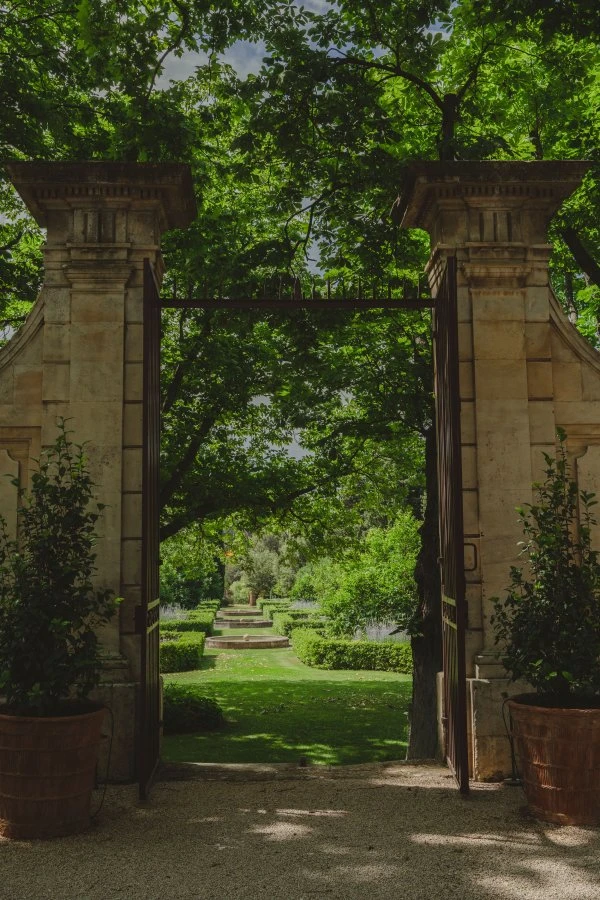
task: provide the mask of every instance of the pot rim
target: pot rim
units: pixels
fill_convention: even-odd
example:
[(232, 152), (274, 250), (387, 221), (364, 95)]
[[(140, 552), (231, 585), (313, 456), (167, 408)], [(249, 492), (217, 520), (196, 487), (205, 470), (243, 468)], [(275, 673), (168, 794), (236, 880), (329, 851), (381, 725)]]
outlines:
[(41, 715), (39, 716), (23, 715), (16, 713), (6, 711), (0, 705), (0, 720), (28, 722), (61, 722), (72, 721), (96, 716), (99, 712), (104, 712), (108, 707), (104, 704), (87, 701), (89, 707), (86, 711), (69, 714), (48, 716)]
[(600, 695), (595, 706), (589, 705), (565, 706), (557, 702), (556, 705), (534, 702), (543, 695), (534, 692), (530, 692), (512, 696), (506, 699), (507, 704), (516, 708), (521, 708), (528, 707), (540, 712), (553, 713), (567, 716), (572, 715), (587, 715), (596, 714), (600, 715)]

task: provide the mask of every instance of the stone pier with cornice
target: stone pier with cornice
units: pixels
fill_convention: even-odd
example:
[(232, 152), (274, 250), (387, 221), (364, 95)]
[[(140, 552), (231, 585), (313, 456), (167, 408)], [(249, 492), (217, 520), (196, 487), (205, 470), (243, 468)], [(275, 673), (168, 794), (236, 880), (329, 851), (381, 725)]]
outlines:
[[(509, 746), (501, 713), (503, 698), (527, 688), (509, 683), (499, 659), (491, 619), (493, 611), (492, 598), (505, 595), (511, 565), (517, 564), (522, 534), (516, 508), (532, 500), (532, 482), (543, 479), (544, 453), (555, 454), (557, 426), (567, 431), (569, 451), (580, 487), (600, 492), (600, 356), (566, 318), (550, 287), (548, 265), (551, 249), (546, 232), (551, 219), (563, 201), (577, 189), (590, 165), (580, 161), (546, 161), (542, 162), (469, 162), (423, 163), (412, 166), (395, 210), (404, 227), (425, 229), (432, 239), (428, 274), (434, 290), (447, 255), (456, 256), (458, 272), (458, 314), (465, 569), (468, 612), (466, 644), (471, 765), (472, 776), (477, 780), (496, 779), (511, 772)], [(600, 533), (595, 537), (600, 550)]]
[[(97, 583), (123, 599), (118, 615), (101, 633), (105, 663), (103, 681), (97, 696), (114, 711), (114, 735), (110, 780), (130, 780), (134, 778), (140, 656), (139, 639), (134, 626), (134, 609), (140, 602), (141, 564), (141, 503), (143, 322), (142, 305), (143, 263), (147, 257), (161, 273), (160, 236), (165, 230), (190, 224), (196, 211), (189, 167), (178, 164), (15, 162), (5, 165), (12, 180), (35, 219), (48, 232), (44, 250), (44, 283), (37, 301), (23, 327), (0, 352), (0, 473), (10, 472), (25, 489), (41, 448), (55, 441), (57, 417), (69, 418), (68, 427), (76, 443), (85, 443), (98, 499), (107, 505), (99, 522), (100, 539), (97, 545)], [(16, 490), (0, 477), (0, 507), (14, 530), (17, 518)]]

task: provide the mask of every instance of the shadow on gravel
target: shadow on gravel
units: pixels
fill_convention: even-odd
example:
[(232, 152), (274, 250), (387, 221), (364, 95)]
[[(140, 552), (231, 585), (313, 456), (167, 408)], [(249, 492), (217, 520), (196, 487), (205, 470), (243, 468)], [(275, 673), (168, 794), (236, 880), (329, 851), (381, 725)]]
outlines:
[(540, 824), (526, 817), (521, 789), (477, 784), (468, 800), (460, 797), (445, 769), (389, 763), (330, 770), (314, 767), (256, 781), (221, 780), (226, 774), (214, 771), (202, 779), (157, 783), (149, 806), (137, 807), (132, 787), (110, 788), (103, 816), (93, 833), (47, 843), (0, 844), (0, 897), (12, 900), (105, 900), (143, 897), (147, 900), (307, 900), (311, 898), (422, 900), (596, 900), (600, 895), (600, 834), (596, 829), (564, 828)]

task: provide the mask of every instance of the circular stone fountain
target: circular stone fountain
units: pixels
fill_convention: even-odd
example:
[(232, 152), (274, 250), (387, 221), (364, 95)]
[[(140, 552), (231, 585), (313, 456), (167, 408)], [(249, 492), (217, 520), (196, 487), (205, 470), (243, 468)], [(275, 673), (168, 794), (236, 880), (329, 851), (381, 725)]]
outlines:
[(289, 638), (277, 635), (244, 635), (242, 636), (215, 636), (207, 638), (205, 644), (206, 648), (227, 649), (261, 649), (289, 647)]
[(214, 623), (217, 628), (221, 627), (234, 628), (253, 628), (258, 627), (265, 628), (269, 627), (273, 624), (271, 620), (240, 620), (222, 617), (216, 618)]

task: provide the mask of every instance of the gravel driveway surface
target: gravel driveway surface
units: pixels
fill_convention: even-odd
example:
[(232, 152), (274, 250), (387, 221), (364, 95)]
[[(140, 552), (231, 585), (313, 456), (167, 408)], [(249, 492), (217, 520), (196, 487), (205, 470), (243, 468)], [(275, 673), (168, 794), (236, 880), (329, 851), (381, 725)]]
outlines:
[(137, 806), (135, 786), (110, 786), (100, 816), (88, 834), (45, 842), (0, 842), (0, 900), (197, 900), (255, 900), (307, 900), (311, 898), (422, 900), (600, 900), (600, 829), (540, 825), (527, 816), (521, 789), (495, 785), (475, 785), (469, 799), (460, 798), (446, 769), (438, 767), (391, 763), (337, 768), (274, 766), (169, 766), (145, 807)]

